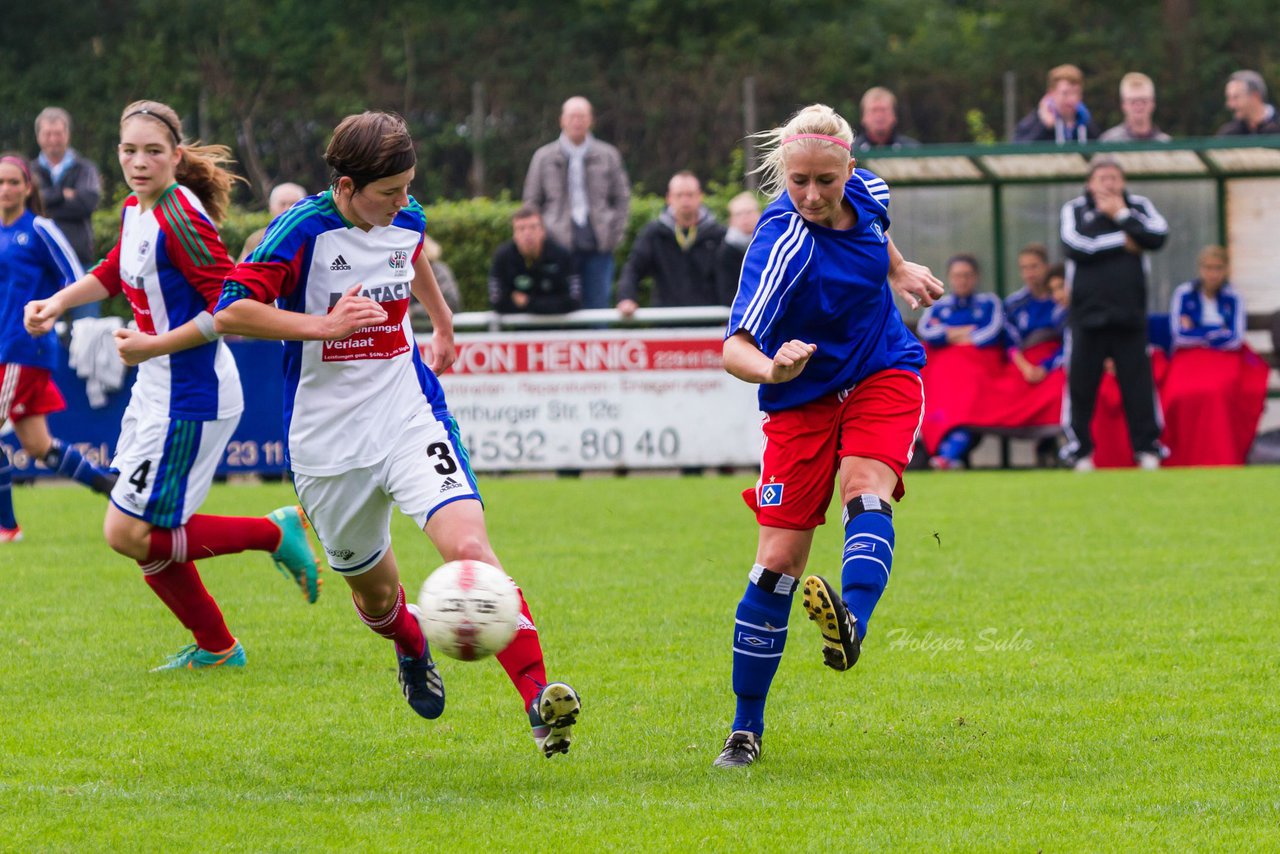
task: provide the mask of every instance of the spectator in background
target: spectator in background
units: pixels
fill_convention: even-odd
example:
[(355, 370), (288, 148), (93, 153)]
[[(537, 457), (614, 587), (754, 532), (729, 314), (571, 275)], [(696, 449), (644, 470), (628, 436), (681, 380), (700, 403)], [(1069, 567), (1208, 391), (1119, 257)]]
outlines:
[(1243, 345), (1246, 317), (1242, 301), (1228, 281), (1229, 268), (1226, 250), (1220, 246), (1207, 246), (1201, 252), (1198, 259), (1199, 277), (1177, 286), (1172, 297), (1170, 310), (1171, 338), (1174, 350), (1189, 348), (1207, 348), (1219, 350), (1238, 350)]
[(1225, 88), (1226, 107), (1233, 113), (1233, 119), (1220, 127), (1215, 135), (1224, 136), (1260, 134), (1280, 134), (1280, 124), (1277, 120), (1276, 108), (1267, 102), (1268, 90), (1263, 78), (1257, 71), (1241, 70), (1231, 74)]
[(1149, 76), (1139, 72), (1131, 72), (1124, 75), (1120, 83), (1121, 106), (1124, 118), (1122, 123), (1106, 130), (1098, 139), (1103, 142), (1169, 142), (1172, 138), (1153, 123), (1153, 115), (1156, 103), (1154, 83)]
[(1047, 91), (1040, 101), (1036, 110), (1023, 118), (1015, 128), (1013, 142), (1053, 141), (1058, 143), (1071, 142), (1082, 142), (1097, 139), (1098, 131), (1088, 110), (1082, 102), (1084, 75), (1076, 65), (1064, 64), (1050, 70), (1047, 77)]
[(1170, 323), (1174, 351), (1160, 390), (1165, 419), (1164, 438), (1170, 452), (1166, 465), (1240, 465), (1245, 462), (1256, 437), (1259, 420), (1266, 406), (1269, 366), (1245, 345), (1246, 310), (1242, 300), (1230, 285), (1227, 250), (1220, 246), (1207, 246), (1199, 254), (1199, 277), (1178, 287), (1171, 298)]
[(761, 214), (759, 200), (753, 192), (745, 191), (732, 198), (728, 204), (728, 226), (717, 254), (716, 267), (718, 304), (730, 306), (736, 294), (744, 257)]
[(1156, 417), (1151, 363), (1147, 352), (1146, 269), (1142, 252), (1161, 248), (1167, 238), (1168, 224), (1148, 199), (1126, 191), (1124, 172), (1116, 159), (1103, 154), (1091, 160), (1084, 194), (1066, 203), (1061, 212), (1061, 237), (1070, 265), (1071, 309), (1069, 319), (1072, 344), (1068, 368), (1069, 404), (1068, 442), (1063, 454), (1080, 472), (1094, 469), (1091, 424), (1106, 359), (1113, 359), (1135, 458), (1143, 469), (1158, 469), (1163, 454)]
[(691, 171), (680, 171), (670, 179), (666, 197), (667, 206), (658, 218), (645, 225), (636, 238), (618, 283), (618, 309), (625, 319), (631, 317), (637, 308), (638, 289), (642, 279), (653, 278), (652, 305), (659, 307), (682, 306), (705, 306), (718, 304), (716, 285), (716, 263), (718, 250), (725, 236), (725, 229), (703, 204), (703, 194), (698, 178)]
[(854, 151), (869, 151), (875, 148), (885, 148), (896, 149), (917, 147), (921, 144), (915, 139), (898, 133), (897, 100), (893, 92), (886, 88), (877, 86), (867, 90), (862, 97), (860, 104), (860, 126), (853, 144)]
[[(270, 220), (274, 220), (298, 202), (307, 196), (306, 190), (300, 185), (295, 183), (286, 182), (278, 184), (271, 190), (268, 200), (268, 208)], [(265, 226), (250, 234), (246, 239), (238, 259), (237, 263), (244, 262), (250, 254), (260, 243), (267, 230)]]
[(1024, 286), (1006, 298), (1004, 303), (1005, 329), (1010, 344), (1009, 355), (1011, 361), (1028, 383), (1034, 384), (1042, 381), (1049, 372), (1062, 363), (1062, 342), (1066, 321), (1066, 309), (1055, 300), (1049, 285), (1050, 268), (1048, 250), (1043, 244), (1031, 243), (1022, 249), (1018, 257), (1019, 272)]
[[(460, 287), (450, 266), (442, 260), (442, 246), (428, 235), (423, 234), (422, 255), (426, 258), (439, 286), (442, 295), (451, 312), (456, 314), (462, 310), (462, 302)], [(415, 332), (427, 332), (433, 329), (429, 314), (422, 302), (415, 298), (410, 301), (409, 312), (411, 326)]]
[[(91, 216), (101, 200), (101, 179), (95, 164), (70, 147), (72, 120), (68, 111), (58, 107), (46, 107), (35, 119), (36, 140), (41, 152), (32, 167), (39, 187), (45, 215), (54, 222), (70, 244), (82, 266), (87, 269), (97, 260)], [(68, 313), (68, 319), (73, 320), (82, 317), (95, 317), (100, 313), (97, 303), (80, 307)]]
[(630, 210), (630, 185), (621, 156), (615, 147), (599, 140), (590, 133), (594, 120), (592, 106), (586, 98), (575, 95), (564, 102), (560, 119), (561, 134), (558, 140), (540, 147), (533, 155), (524, 185), (523, 202), (541, 213), (547, 230), (553, 240), (573, 253), (575, 266), (582, 278), (585, 308), (605, 308), (610, 305), (614, 266), (613, 254), (625, 236)]
[[(976, 293), (981, 271), (977, 259), (970, 254), (958, 254), (947, 261), (948, 291), (922, 314), (916, 334), (931, 347), (955, 347), (998, 348), (1003, 344), (1004, 311), (999, 297), (991, 293)], [(951, 469), (963, 467), (963, 461), (974, 444), (975, 436), (970, 430), (958, 428), (948, 431), (938, 446), (929, 464), (936, 469)]]
[(490, 305), (495, 311), (503, 313), (565, 314), (581, 307), (581, 281), (574, 267), (571, 253), (548, 237), (540, 213), (530, 206), (523, 206), (512, 217), (513, 240), (503, 244), (494, 255), (488, 281)]

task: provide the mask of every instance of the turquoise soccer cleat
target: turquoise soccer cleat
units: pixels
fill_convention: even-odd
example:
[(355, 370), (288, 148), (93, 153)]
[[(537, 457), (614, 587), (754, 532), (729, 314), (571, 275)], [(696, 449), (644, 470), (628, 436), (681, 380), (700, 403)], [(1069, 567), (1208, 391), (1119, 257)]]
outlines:
[(316, 603), (322, 582), (319, 576), (319, 566), (306, 534), (308, 523), (300, 507), (294, 505), (280, 508), (271, 512), (267, 518), (280, 528), (282, 533), (280, 546), (271, 555), (277, 567), (284, 575), (297, 583), (308, 603)]
[(155, 672), (178, 669), (204, 669), (222, 666), (241, 667), (246, 666), (246, 653), (238, 639), (230, 649), (220, 653), (210, 652), (201, 648), (194, 644), (188, 645), (172, 656), (164, 663), (152, 669), (151, 672)]

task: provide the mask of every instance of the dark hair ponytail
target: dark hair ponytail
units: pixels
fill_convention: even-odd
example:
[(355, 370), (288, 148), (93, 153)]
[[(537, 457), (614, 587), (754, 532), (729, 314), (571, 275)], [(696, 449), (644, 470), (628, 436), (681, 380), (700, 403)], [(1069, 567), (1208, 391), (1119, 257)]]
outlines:
[(413, 141), (403, 118), (393, 113), (369, 111), (346, 117), (336, 128), (325, 153), (325, 161), (330, 168), (330, 185), (335, 185), (341, 177), (350, 177), (356, 191), (377, 180), (404, 172), (416, 166), (416, 154)]

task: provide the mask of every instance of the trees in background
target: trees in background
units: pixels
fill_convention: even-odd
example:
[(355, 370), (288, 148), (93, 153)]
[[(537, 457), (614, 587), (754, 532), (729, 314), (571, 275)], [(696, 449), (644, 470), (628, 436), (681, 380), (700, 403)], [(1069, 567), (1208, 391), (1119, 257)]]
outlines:
[(1097, 0), (864, 0), (856, 4), (834, 0), (514, 0), (484, 4), (454, 0), (387, 0), (358, 4), (329, 0), (99, 0), (10, 4), (0, 33), (0, 147), (35, 151), (32, 118), (46, 104), (63, 105), (75, 115), (74, 145), (108, 166), (114, 158), (116, 123), (124, 103), (143, 96), (170, 102), (184, 115), (188, 135), (233, 145), (249, 184), (240, 201), (260, 204), (272, 182), (289, 178), (316, 189), (327, 180), (320, 157), (330, 129), (343, 114), (367, 108), (393, 109), (406, 115), (420, 143), (419, 195), (426, 199), (519, 193), (531, 151), (556, 134), (559, 105), (569, 94), (584, 94), (596, 104), (598, 132), (620, 147), (635, 181), (653, 190), (678, 168), (692, 168), (706, 178), (737, 182), (734, 152), (743, 137), (743, 79), (754, 78), (759, 123), (774, 124), (805, 102), (824, 101), (855, 120), (860, 93), (875, 83), (897, 92), (903, 129), (926, 142), (964, 142), (1004, 125), (1003, 74), (1017, 75), (1017, 112), (1029, 112), (1042, 91), (1045, 70), (1072, 61), (1087, 73), (1086, 101), (1105, 127), (1119, 120), (1117, 82), (1126, 71), (1143, 70), (1158, 83), (1158, 124), (1178, 136), (1209, 135), (1224, 119), (1222, 85), (1232, 69), (1254, 67), (1280, 87), (1280, 62), (1272, 35), (1280, 30), (1280, 6), (1269, 0), (1163, 0), (1158, 4), (1119, 4)]

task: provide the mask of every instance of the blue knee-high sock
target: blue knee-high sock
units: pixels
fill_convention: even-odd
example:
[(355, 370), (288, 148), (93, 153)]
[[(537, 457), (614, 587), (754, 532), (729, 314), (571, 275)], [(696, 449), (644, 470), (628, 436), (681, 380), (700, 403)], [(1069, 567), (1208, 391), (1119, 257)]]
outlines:
[(75, 480), (102, 494), (109, 494), (117, 478), (110, 472), (97, 467), (83, 457), (82, 453), (75, 447), (64, 445), (59, 439), (54, 439), (52, 445), (43, 460), (46, 466), (61, 476)]
[(974, 443), (974, 436), (969, 430), (955, 429), (948, 433), (939, 444), (937, 455), (953, 461), (961, 461)]
[(865, 636), (869, 619), (887, 584), (891, 570), (895, 538), (890, 505), (874, 495), (865, 494), (854, 498), (846, 507), (844, 513), (845, 538), (842, 569), (842, 598), (849, 611), (857, 618), (859, 639)]
[(0, 448), (0, 528), (14, 529), (18, 527), (14, 511), (12, 497), (12, 474), (13, 470), (9, 456), (5, 449)]
[(769, 570), (758, 564), (750, 572), (750, 581), (737, 609), (734, 629), (732, 683), (737, 702), (732, 730), (747, 730), (761, 735), (764, 728), (764, 711), (768, 690), (779, 665), (785, 644), (795, 579)]

